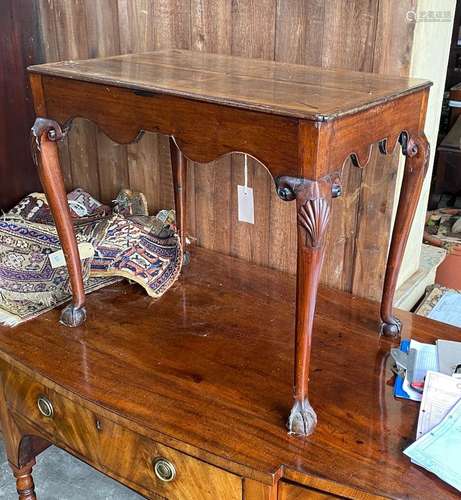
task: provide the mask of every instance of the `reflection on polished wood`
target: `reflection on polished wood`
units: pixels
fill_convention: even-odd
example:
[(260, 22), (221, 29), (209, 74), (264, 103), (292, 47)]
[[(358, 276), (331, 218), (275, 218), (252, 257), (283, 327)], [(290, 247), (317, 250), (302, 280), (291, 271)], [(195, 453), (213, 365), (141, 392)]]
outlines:
[[(395, 340), (376, 337), (379, 304), (321, 287), (313, 334), (310, 399), (317, 411), (318, 425), (315, 434), (302, 440), (289, 437), (283, 429), (292, 390), (290, 380), (293, 367), (295, 279), (277, 271), (266, 269), (195, 247), (190, 265), (170, 292), (156, 301), (144, 295), (140, 288), (124, 284), (97, 292), (88, 297), (88, 320), (83, 326), (70, 330), (57, 324), (59, 312), (55, 310), (32, 322), (11, 329), (0, 328), (2, 423), (10, 461), (17, 467), (31, 461), (31, 449), (43, 449), (31, 442), (17, 455), (21, 435), (33, 433), (81, 457), (100, 470), (152, 498), (154, 493), (178, 499), (175, 481), (164, 483), (157, 481), (151, 467), (152, 458), (162, 455), (177, 465), (178, 488), (192, 487), (191, 500), (209, 498), (204, 492), (224, 486), (230, 498), (239, 498), (243, 491), (249, 494), (244, 498), (275, 500), (273, 484), (286, 480), (296, 484), (299, 499), (310, 489), (332, 495), (367, 498), (374, 495), (396, 498), (458, 498), (454, 490), (410, 462), (401, 451), (414, 440), (419, 406), (413, 402), (394, 399), (388, 352)], [(437, 338), (458, 339), (461, 330), (401, 311), (405, 334), (423, 342), (434, 342)], [(43, 393), (54, 405), (54, 418), (40, 416), (35, 398)], [(286, 499), (290, 487), (280, 486), (281, 498)]]

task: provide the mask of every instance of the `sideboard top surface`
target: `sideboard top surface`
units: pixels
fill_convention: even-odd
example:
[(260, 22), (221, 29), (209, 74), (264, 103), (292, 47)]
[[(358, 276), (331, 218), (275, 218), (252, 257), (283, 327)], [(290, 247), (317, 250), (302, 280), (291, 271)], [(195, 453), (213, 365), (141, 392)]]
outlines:
[[(189, 265), (173, 288), (160, 299), (150, 299), (138, 286), (123, 284), (91, 294), (88, 298), (88, 320), (84, 326), (70, 329), (58, 324), (59, 311), (55, 310), (35, 320), (12, 329), (0, 326), (0, 357), (13, 365), (44, 378), (70, 397), (83, 398), (99, 412), (108, 412), (144, 434), (193, 454), (239, 474), (250, 474), (259, 480), (268, 482), (280, 475), (299, 481), (307, 477), (330, 481), (375, 494), (396, 498), (456, 498), (454, 490), (411, 463), (401, 451), (414, 440), (419, 404), (394, 398), (389, 358), (390, 341), (378, 337), (378, 305), (342, 292), (321, 288), (314, 328), (311, 374), (311, 401), (318, 414), (318, 425), (314, 434), (306, 439), (287, 436), (285, 422), (292, 396), (291, 376), (293, 371), (295, 277), (195, 247)], [(438, 338), (459, 339), (460, 329), (400, 311), (405, 334), (428, 343)]]
[(317, 121), (322, 121), (361, 111), (431, 85), (429, 81), (369, 73), (340, 70), (329, 70), (308, 66), (174, 49), (140, 54), (132, 54), (78, 61), (68, 61), (32, 66), (28, 70), (32, 72), (128, 88), (135, 90), (166, 94), (247, 109)]

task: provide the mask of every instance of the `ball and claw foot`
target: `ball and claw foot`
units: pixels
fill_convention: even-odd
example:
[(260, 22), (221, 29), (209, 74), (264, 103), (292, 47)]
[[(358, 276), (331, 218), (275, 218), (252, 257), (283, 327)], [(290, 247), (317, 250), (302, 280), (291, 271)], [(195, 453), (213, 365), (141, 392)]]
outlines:
[(381, 335), (389, 337), (399, 337), (401, 332), (402, 327), (401, 322), (398, 318), (392, 316), (390, 321), (386, 322), (384, 320), (381, 324)]
[(296, 400), (289, 417), (287, 425), (289, 435), (305, 436), (309, 436), (315, 429), (317, 422), (317, 416), (315, 412), (307, 399), (301, 401)]
[(81, 325), (85, 322), (86, 318), (86, 308), (84, 307), (77, 308), (70, 302), (63, 310), (61, 314), (60, 322), (64, 325), (70, 327), (77, 327)]

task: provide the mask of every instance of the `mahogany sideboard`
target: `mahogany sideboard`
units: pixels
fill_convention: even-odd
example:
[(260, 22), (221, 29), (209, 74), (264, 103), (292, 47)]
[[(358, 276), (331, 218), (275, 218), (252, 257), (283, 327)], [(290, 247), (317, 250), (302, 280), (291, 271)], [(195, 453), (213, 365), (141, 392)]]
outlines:
[(423, 131), (430, 82), (355, 72), (322, 70), (318, 68), (179, 50), (143, 53), (82, 61), (70, 61), (29, 67), (37, 117), (33, 130), (33, 145), (42, 183), (52, 209), (68, 265), (74, 300), (64, 310), (60, 321), (69, 326), (80, 326), (86, 319), (85, 297), (78, 252), (59, 163), (56, 142), (61, 140), (73, 118), (82, 117), (93, 121), (110, 137), (118, 143), (129, 143), (136, 140), (145, 129), (170, 135), (176, 210), (180, 235), (184, 245), (186, 198), (186, 158), (198, 162), (209, 162), (226, 153), (239, 152), (250, 154), (262, 163), (273, 176), (279, 197), (287, 201), (296, 200), (298, 229), (295, 362), (294, 373), (294, 403), (286, 424), (290, 433), (305, 436), (312, 433), (316, 424), (316, 415), (308, 399), (308, 381), (312, 330), (318, 284), (324, 255), (325, 239), (333, 198), (341, 194), (341, 172), (345, 160), (350, 157), (358, 167), (364, 167), (369, 160), (372, 145), (377, 142), (383, 154), (393, 151), (399, 141), (407, 158), (398, 209), (390, 248), (381, 307), (381, 333), (393, 336), (400, 334), (400, 322), (392, 315), (392, 305), (400, 264), (422, 186), (429, 158), (429, 146)]
[[(16, 477), (21, 500), (35, 500), (32, 471), (36, 456), (52, 442), (148, 498), (167, 498), (171, 500), (296, 500), (346, 498), (373, 498), (448, 499), (460, 497), (455, 490), (411, 462), (401, 451), (415, 439), (419, 403), (394, 399), (389, 350), (398, 340), (377, 336), (379, 305), (335, 290), (320, 288), (314, 327), (310, 398), (318, 413), (318, 429), (305, 439), (288, 435), (283, 427), (290, 403), (295, 335), (295, 277), (196, 247), (190, 264), (172, 289), (158, 300), (151, 299), (138, 287), (123, 283), (88, 296), (88, 321), (74, 330), (58, 324), (58, 310), (12, 329), (0, 327), (0, 415), (8, 457)], [(459, 339), (461, 330), (402, 311), (403, 334), (431, 344), (438, 338)], [(45, 490), (40, 500), (48, 498)]]

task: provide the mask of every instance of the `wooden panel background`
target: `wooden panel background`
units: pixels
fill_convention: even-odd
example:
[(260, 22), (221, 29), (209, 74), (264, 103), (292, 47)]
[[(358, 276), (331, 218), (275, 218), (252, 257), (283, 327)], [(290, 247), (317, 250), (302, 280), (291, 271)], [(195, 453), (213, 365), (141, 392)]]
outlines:
[(37, 173), (30, 154), (29, 142), (30, 128), (34, 118), (32, 99), (26, 71), (28, 65), (42, 63), (41, 45), (37, 40), (39, 31), (36, 20), (38, 15), (36, 5), (27, 0), (3, 0), (0, 4), (1, 8), (0, 23), (0, 177), (3, 181), (0, 185), (0, 210), (8, 210), (24, 196), (32, 191), (40, 190), (40, 184)]
[[(406, 23), (405, 15), (417, 0), (204, 0), (36, 0), (39, 4), (43, 49), (48, 61), (104, 56), (166, 48), (181, 48), (312, 65), (406, 75), (409, 70), (414, 25)], [(243, 183), (243, 157), (234, 154), (209, 165), (191, 164), (189, 170), (188, 231), (200, 245), (290, 272), (295, 272), (296, 247), (294, 203), (285, 203), (277, 198), (272, 181), (264, 168), (253, 161), (249, 160), (249, 185), (255, 189), (255, 225), (239, 223), (237, 219), (237, 184)], [(398, 158), (380, 158), (375, 152), (371, 162), (363, 172), (349, 164), (344, 169), (344, 196), (335, 200), (326, 261), (322, 278), (324, 283), (372, 298), (380, 297), (388, 244)], [(145, 193), (153, 210), (173, 206), (168, 144), (166, 137), (147, 133), (137, 145), (116, 146), (91, 124), (78, 120), (61, 152), (68, 188), (81, 186), (105, 201), (111, 200), (119, 188), (130, 186)]]

